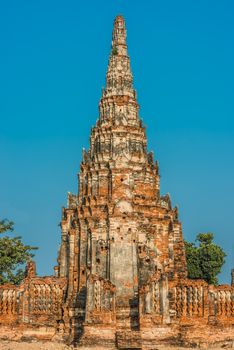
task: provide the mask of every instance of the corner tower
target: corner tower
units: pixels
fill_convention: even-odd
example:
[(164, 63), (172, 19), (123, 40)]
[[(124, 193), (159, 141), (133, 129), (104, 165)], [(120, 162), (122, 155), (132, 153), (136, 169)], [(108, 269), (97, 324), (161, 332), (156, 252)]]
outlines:
[[(152, 279), (157, 279), (162, 287), (170, 280), (185, 278), (187, 274), (181, 226), (179, 221), (177, 208), (172, 208), (169, 195), (160, 196), (160, 180), (158, 163), (154, 161), (152, 152), (148, 153), (145, 129), (139, 116), (139, 107), (133, 84), (133, 78), (127, 48), (125, 19), (121, 16), (117, 16), (114, 23), (111, 52), (106, 77), (106, 87), (103, 91), (99, 105), (99, 118), (96, 124), (91, 130), (90, 147), (87, 151), (83, 150), (83, 157), (78, 178), (79, 190), (77, 195), (68, 194), (68, 207), (63, 209), (61, 225), (62, 231), (62, 241), (58, 261), (57, 276), (68, 278), (68, 285), (64, 310), (64, 320), (66, 332), (70, 332), (71, 337), (79, 339), (83, 331), (98, 325), (110, 325), (113, 332), (129, 329), (138, 330), (140, 326), (139, 295), (141, 289)], [(157, 312), (166, 322), (170, 314), (165, 295), (161, 294), (160, 307)]]

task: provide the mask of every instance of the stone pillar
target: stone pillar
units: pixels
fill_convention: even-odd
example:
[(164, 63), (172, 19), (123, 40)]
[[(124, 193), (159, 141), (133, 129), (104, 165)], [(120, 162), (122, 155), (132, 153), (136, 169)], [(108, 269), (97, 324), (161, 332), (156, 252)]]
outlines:
[(60, 251), (59, 273), (60, 278), (61, 277), (67, 277), (68, 273), (68, 244), (67, 233), (66, 231), (62, 231), (62, 239)]
[(170, 322), (169, 308), (168, 289), (168, 279), (166, 275), (163, 275), (161, 279), (160, 284), (161, 310), (162, 310), (163, 322), (165, 324), (169, 324)]
[(70, 295), (72, 294), (74, 283), (73, 285), (74, 271), (74, 254), (75, 256), (74, 248), (74, 244), (75, 234), (74, 230), (70, 230), (69, 233), (69, 267), (68, 284), (68, 295)]
[(59, 277), (59, 267), (58, 266), (54, 266), (54, 275), (55, 277)]
[(209, 319), (208, 318), (210, 314), (210, 303), (212, 303), (212, 297), (210, 295), (209, 290), (209, 286), (204, 286), (203, 289), (203, 302), (202, 300), (203, 307), (202, 305), (203, 311), (202, 315), (205, 319)]

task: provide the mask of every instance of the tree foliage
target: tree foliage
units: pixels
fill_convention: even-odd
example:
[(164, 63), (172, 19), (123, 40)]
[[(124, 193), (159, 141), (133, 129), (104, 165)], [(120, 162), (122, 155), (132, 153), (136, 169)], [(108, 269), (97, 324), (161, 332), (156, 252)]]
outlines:
[(192, 279), (204, 279), (208, 283), (218, 285), (218, 280), (217, 276), (221, 271), (222, 266), (225, 262), (225, 257), (226, 255), (222, 248), (217, 245), (213, 242), (214, 236), (212, 233), (201, 233), (197, 235), (195, 243), (185, 242), (185, 247), (187, 264), (188, 272), (188, 277)]
[[(24, 245), (20, 236), (17, 236), (12, 238), (7, 235), (2, 236), (4, 237), (0, 237), (0, 284), (9, 283), (16, 284), (20, 284), (24, 277), (24, 264), (34, 256), (33, 251), (37, 249), (37, 247), (33, 247), (28, 245)], [(5, 219), (0, 221), (0, 234), (8, 233), (14, 231), (14, 223)]]
[(113, 55), (117, 55), (118, 54), (118, 50), (116, 46), (115, 45), (112, 49), (112, 53)]

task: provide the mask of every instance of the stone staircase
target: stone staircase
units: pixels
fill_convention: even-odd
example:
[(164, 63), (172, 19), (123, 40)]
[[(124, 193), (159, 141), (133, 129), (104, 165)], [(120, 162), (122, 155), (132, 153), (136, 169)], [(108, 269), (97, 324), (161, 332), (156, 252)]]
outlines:
[(141, 334), (139, 328), (139, 321), (138, 317), (139, 317), (137, 304), (130, 307), (126, 306), (122, 309), (118, 308), (116, 315), (116, 324), (117, 328), (116, 333), (116, 345), (117, 349), (142, 349), (142, 345)]
[(116, 343), (117, 349), (126, 349), (124, 350), (131, 349), (136, 349), (134, 350), (140, 349), (138, 350), (142, 349), (142, 344), (141, 335), (140, 331), (130, 330), (122, 330), (116, 332)]

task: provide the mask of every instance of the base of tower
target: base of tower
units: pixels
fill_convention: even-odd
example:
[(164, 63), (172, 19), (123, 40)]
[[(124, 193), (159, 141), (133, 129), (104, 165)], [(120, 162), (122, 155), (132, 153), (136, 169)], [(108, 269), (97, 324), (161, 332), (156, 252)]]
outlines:
[(117, 349), (142, 349), (141, 334), (139, 331), (131, 330), (116, 330), (116, 327), (100, 326), (95, 325), (93, 326), (89, 325), (85, 325), (83, 331), (83, 335), (78, 341), (74, 340), (74, 345), (82, 346), (90, 348), (94, 348), (99, 346), (110, 349), (110, 348)]
[(134, 350), (142, 349), (142, 345), (141, 332), (139, 331), (134, 331), (128, 330), (130, 331), (117, 331), (116, 334), (116, 343), (117, 349), (136, 349)]
[[(177, 347), (186, 348), (192, 348), (196, 347), (203, 348), (234, 348), (234, 324), (229, 326), (225, 325), (215, 325), (206, 324), (188, 325), (176, 324), (174, 325), (152, 325), (152, 327), (142, 327), (140, 331), (130, 330), (118, 330), (114, 327), (91, 325), (85, 325), (82, 335), (79, 340), (75, 339), (70, 339), (70, 343), (82, 349), (104, 349), (109, 350), (118, 349), (122, 350), (133, 349), (151, 350), (159, 348), (162, 349)], [(24, 343), (50, 342), (54, 344), (60, 343), (67, 344), (65, 337), (57, 333), (55, 328), (51, 327), (45, 327), (13, 326), (0, 326), (0, 340)]]
[(155, 325), (151, 327), (141, 329), (141, 331), (129, 330), (118, 330), (114, 327), (102, 327), (89, 325), (84, 327), (84, 333), (78, 343), (74, 342), (75, 345), (87, 348), (96, 348), (100, 347), (108, 349), (118, 349), (122, 350), (133, 349), (151, 350), (160, 347), (173, 347), (173, 346), (189, 348), (199, 347), (204, 348), (222, 347), (229, 348), (233, 348), (234, 342), (234, 325), (230, 326), (206, 325), (180, 325)]
[(115, 336), (116, 331), (115, 328), (111, 327), (91, 325), (85, 325), (83, 329), (83, 335), (79, 338), (81, 339), (74, 339), (74, 345), (89, 347), (103, 346), (106, 347), (116, 348), (116, 334)]

